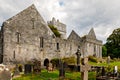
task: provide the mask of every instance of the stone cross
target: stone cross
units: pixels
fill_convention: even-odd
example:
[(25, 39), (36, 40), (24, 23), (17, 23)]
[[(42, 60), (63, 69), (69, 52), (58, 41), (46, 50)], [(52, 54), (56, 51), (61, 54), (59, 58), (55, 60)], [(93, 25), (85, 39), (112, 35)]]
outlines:
[(82, 80), (88, 80), (88, 69), (89, 71), (91, 67), (92, 66), (88, 65), (88, 58), (83, 58), (82, 61), (82, 65), (80, 66), (81, 76)]
[(78, 48), (76, 53), (77, 57), (77, 66), (81, 65), (80, 64), (80, 57), (81, 55), (80, 48)]

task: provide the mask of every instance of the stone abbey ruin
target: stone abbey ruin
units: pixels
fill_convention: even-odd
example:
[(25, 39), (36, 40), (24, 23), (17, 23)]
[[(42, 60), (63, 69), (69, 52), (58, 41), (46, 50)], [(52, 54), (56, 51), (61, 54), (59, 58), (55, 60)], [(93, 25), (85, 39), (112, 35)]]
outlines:
[(88, 34), (82, 37), (81, 37), (74, 31), (72, 31), (70, 35), (66, 39), (66, 25), (62, 23), (54, 18), (46, 23), (33, 4), (31, 6), (24, 10), (19, 13), (11, 18), (5, 21), (1, 27), (0, 34), (0, 63), (6, 63), (4, 64), (11, 63), (12, 63), (14, 59), (18, 62), (25, 64), (33, 59), (36, 59), (41, 61), (42, 63), (40, 64), (43, 64), (46, 59), (50, 60), (54, 58), (59, 58), (75, 56), (76, 58), (76, 55), (75, 54), (78, 48), (79, 47), (80, 47), (81, 55), (81, 57), (86, 57), (92, 55), (93, 57), (93, 55), (99, 58), (102, 58), (102, 41), (96, 39), (96, 37), (93, 27)]

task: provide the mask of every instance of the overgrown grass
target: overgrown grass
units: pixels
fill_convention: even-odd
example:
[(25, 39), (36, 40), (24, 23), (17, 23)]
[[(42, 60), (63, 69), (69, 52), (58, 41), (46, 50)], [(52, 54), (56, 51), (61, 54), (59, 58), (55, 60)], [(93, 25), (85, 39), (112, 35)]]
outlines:
[[(42, 70), (40, 74), (27, 74), (27, 75), (23, 75), (20, 77), (19, 78), (14, 78), (13, 80), (49, 80), (50, 79), (50, 80), (59, 80), (59, 71), (58, 70), (52, 71), (51, 72), (47, 72), (46, 70)], [(67, 72), (65, 73), (65, 79), (64, 80), (81, 80), (81, 73), (80, 72)], [(89, 80), (95, 80), (95, 76), (96, 75), (95, 72), (89, 72)], [(63, 80), (63, 79), (62, 80)]]
[(104, 63), (100, 63), (90, 62), (89, 60), (89, 64), (93, 66), (106, 66), (110, 65), (115, 66), (120, 66), (120, 61), (114, 61), (109, 63), (111, 64)]

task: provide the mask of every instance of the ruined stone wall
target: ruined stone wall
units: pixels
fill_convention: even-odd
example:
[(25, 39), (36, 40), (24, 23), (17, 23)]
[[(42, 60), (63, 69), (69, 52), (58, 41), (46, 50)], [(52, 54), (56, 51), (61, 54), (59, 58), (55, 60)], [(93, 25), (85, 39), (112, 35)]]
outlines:
[(101, 42), (98, 40), (99, 41), (90, 39), (85, 39), (85, 41), (82, 45), (82, 50), (84, 54), (83, 56), (86, 57), (91, 55), (92, 57), (93, 55), (99, 58), (102, 58), (102, 47), (101, 49), (102, 45), (102, 42)]
[[(34, 9), (33, 8), (35, 7), (31, 7), (24, 11), (19, 14), (18, 14), (12, 18), (6, 21), (3, 28), (4, 30), (3, 34), (4, 36), (4, 49), (3, 47), (4, 55), (5, 55), (3, 60), (5, 61), (3, 62), (8, 62), (13, 61), (13, 57), (14, 58), (18, 61), (23, 62), (23, 63), (31, 60), (32, 59), (36, 58), (37, 59), (42, 59), (46, 57), (51, 56), (50, 54), (54, 54), (54, 51), (53, 51), (55, 47), (54, 44), (51, 45), (50, 42), (53, 43), (56, 43), (53, 41), (55, 41), (52, 37), (53, 33), (51, 33), (49, 29), (46, 27), (48, 27), (37, 11)], [(43, 46), (43, 48), (40, 47), (40, 37), (43, 37), (44, 41)], [(34, 22), (31, 20), (34, 19)], [(18, 40), (18, 36), (19, 38), (19, 43)]]
[(2, 63), (2, 38), (1, 34), (2, 34), (0, 29), (0, 63)]

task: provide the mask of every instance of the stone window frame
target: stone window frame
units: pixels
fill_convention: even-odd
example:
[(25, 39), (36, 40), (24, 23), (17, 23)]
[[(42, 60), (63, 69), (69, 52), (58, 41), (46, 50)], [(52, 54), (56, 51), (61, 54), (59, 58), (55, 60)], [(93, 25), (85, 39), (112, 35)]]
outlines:
[(21, 32), (20, 34), (20, 32), (16, 32), (16, 38), (17, 38), (16, 42), (19, 43), (20, 43)]
[(60, 50), (60, 45), (57, 41), (56, 45), (56, 49), (59, 50)]
[(44, 37), (40, 37), (40, 48), (43, 48), (44, 46)]
[(16, 54), (14, 49), (13, 54), (13, 59), (15, 59), (16, 58)]
[(32, 23), (32, 29), (35, 29), (35, 18), (33, 18), (31, 19)]
[(94, 43), (94, 52), (96, 55), (96, 45)]

